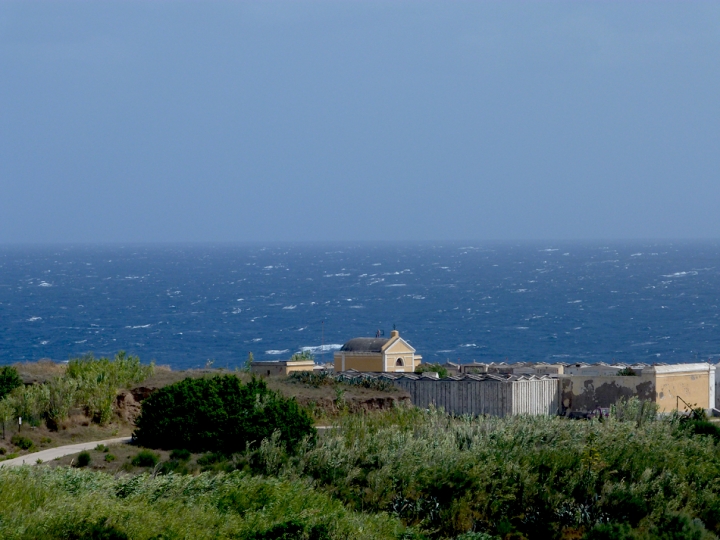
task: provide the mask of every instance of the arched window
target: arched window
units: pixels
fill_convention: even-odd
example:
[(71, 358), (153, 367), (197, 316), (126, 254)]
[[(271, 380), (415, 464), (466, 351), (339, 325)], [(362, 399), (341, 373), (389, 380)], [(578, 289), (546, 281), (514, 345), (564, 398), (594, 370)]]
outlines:
[(396, 367), (400, 367), (404, 366), (403, 360), (402, 358), (398, 358), (395, 363)]

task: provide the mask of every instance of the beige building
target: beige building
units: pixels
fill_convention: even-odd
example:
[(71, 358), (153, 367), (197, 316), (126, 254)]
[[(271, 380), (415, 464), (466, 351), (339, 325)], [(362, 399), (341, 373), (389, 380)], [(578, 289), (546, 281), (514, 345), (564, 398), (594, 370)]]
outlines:
[(310, 360), (302, 360), (298, 361), (288, 360), (277, 360), (273, 361), (253, 361), (251, 364), (251, 372), (264, 377), (271, 376), (286, 376), (293, 372), (306, 371), (314, 371), (316, 365), (314, 361)]
[(705, 363), (645, 366), (632, 366), (632, 371), (636, 374), (621, 376), (616, 373), (625, 366), (614, 365), (575, 365), (573, 369), (565, 368), (565, 374), (558, 376), (560, 380), (561, 406), (565, 414), (586, 414), (598, 408), (608, 408), (623, 398), (636, 397), (645, 401), (652, 401), (658, 404), (660, 412), (669, 412), (675, 409), (684, 410), (689, 406), (700, 407), (709, 411), (715, 407), (715, 366)]
[(340, 372), (350, 370), (361, 372), (397, 372), (412, 373), (422, 360), (421, 356), (416, 354), (414, 348), (401, 338), (398, 331), (393, 330), (389, 339), (383, 338), (355, 338), (345, 343), (341, 349), (334, 353), (335, 372)]

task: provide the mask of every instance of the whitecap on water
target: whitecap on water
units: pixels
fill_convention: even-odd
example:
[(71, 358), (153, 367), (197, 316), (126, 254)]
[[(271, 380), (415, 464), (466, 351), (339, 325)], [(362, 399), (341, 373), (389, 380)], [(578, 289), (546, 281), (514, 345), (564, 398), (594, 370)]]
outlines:
[(315, 354), (333, 351), (342, 348), (342, 344), (325, 344), (327, 345), (315, 346), (311, 346), (301, 347), (300, 350), (302, 352), (310, 352), (311, 354)]
[(403, 283), (399, 283), (401, 284), (389, 284), (385, 286), (387, 287), (403, 287), (407, 285)]
[(43, 281), (42, 281), (37, 285), (40, 287), (51, 287), (52, 285), (50, 283)]
[(289, 351), (289, 349), (286, 349), (282, 350), (269, 350), (265, 351), (265, 354), (272, 355), (278, 355), (286, 353), (290, 352)]
[(42, 320), (42, 317), (36, 316), (34, 316), (27, 319), (27, 322), (32, 322), (40, 320)]
[(288, 305), (290, 306), (285, 306), (281, 309), (286, 310), (292, 310), (296, 309), (297, 306), (295, 305)]
[(698, 271), (688, 271), (686, 272), (677, 272), (673, 274), (665, 275), (662, 276), (665, 277), (670, 278), (675, 277), (682, 277), (690, 275), (691, 276), (698, 275)]

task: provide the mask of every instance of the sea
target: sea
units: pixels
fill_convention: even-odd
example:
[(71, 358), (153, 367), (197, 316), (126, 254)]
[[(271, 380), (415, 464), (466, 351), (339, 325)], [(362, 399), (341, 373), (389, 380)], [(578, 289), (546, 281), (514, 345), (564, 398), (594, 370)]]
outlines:
[(712, 242), (552, 243), (442, 243), (269, 244), (0, 246), (0, 364), (48, 358), (59, 362), (90, 353), (109, 357), (121, 350), (178, 369), (208, 366), (234, 368), (243, 365), (251, 351), (257, 360), (285, 359), (300, 351), (312, 351), (317, 362), (331, 362), (333, 352), (352, 337), (388, 335), (396, 328), (427, 362), (499, 361), (670, 363), (719, 360), (720, 354), (720, 244)]

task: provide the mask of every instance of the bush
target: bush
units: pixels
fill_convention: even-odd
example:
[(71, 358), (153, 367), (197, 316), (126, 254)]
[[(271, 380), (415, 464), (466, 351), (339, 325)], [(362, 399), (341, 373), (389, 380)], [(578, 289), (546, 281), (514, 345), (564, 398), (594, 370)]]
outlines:
[(170, 454), (170, 459), (178, 461), (186, 461), (190, 459), (191, 455), (190, 451), (186, 449), (174, 449)]
[(113, 454), (107, 453), (104, 457), (104, 461), (110, 463), (108, 462), (112, 462), (116, 460), (116, 458)]
[(0, 399), (2, 399), (16, 388), (23, 386), (23, 382), (15, 368), (11, 366), (0, 367)]
[(131, 461), (131, 465), (138, 467), (154, 467), (159, 461), (159, 455), (149, 450), (141, 450)]
[(279, 434), (280, 440), (290, 449), (305, 437), (313, 437), (315, 433), (311, 416), (292, 399), (286, 398), (268, 389), (265, 381), (254, 378), (245, 385), (232, 374), (205, 379), (187, 379), (161, 389), (148, 397), (143, 403), (141, 415), (136, 421), (137, 429), (134, 434), (138, 444), (152, 448), (182, 448), (197, 452), (218, 452), (231, 453), (245, 450), (247, 446), (257, 447), (263, 439), (271, 437), (276, 430)]
[(449, 375), (447, 369), (436, 363), (434, 364), (423, 364), (415, 368), (415, 373), (436, 372), (440, 378), (445, 378)]
[(79, 467), (85, 467), (89, 465), (91, 461), (91, 456), (89, 452), (85, 451), (84, 451), (79, 454), (78, 455), (76, 461), (76, 466)]
[(28, 450), (33, 447), (34, 444), (32, 440), (23, 436), (16, 434), (11, 439), (11, 443), (23, 450)]

